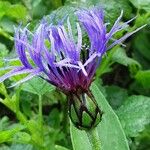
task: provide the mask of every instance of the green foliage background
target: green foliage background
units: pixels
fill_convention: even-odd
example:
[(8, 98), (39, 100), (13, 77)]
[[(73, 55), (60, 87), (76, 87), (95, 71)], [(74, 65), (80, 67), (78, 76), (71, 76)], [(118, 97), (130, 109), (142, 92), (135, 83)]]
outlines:
[[(0, 68), (7, 67), (11, 65), (18, 65), (21, 63), (17, 60), (8, 61), (8, 58), (16, 58), (13, 39), (14, 31), (14, 26), (18, 26), (21, 22), (23, 26), (30, 23), (29, 27), (32, 31), (43, 16), (51, 15), (55, 15), (53, 22), (54, 24), (61, 20), (65, 15), (69, 15), (72, 25), (75, 24), (76, 19), (74, 16), (74, 11), (80, 7), (91, 7), (95, 5), (103, 8), (105, 12), (105, 20), (112, 25), (123, 9), (124, 13), (122, 22), (128, 20), (137, 15), (137, 17), (133, 24), (128, 28), (126, 32), (130, 32), (139, 27), (147, 23), (146, 27), (125, 41), (126, 47), (117, 46), (107, 52), (107, 56), (104, 57), (95, 75), (95, 85), (91, 87), (99, 104), (106, 113), (101, 124), (97, 127), (103, 147), (103, 150), (127, 150), (129, 145), (131, 150), (149, 150), (150, 146), (150, 66), (150, 0), (6, 0), (0, 0)], [(90, 147), (85, 133), (77, 131), (72, 125), (69, 125), (69, 119), (67, 113), (66, 102), (66, 96), (51, 85), (38, 78), (34, 78), (19, 87), (11, 88), (6, 88), (14, 82), (22, 78), (24, 76), (16, 76), (5, 82), (0, 84), (0, 150), (35, 150), (39, 149), (50, 150), (68, 150), (66, 149), (83, 150), (90, 149)], [(4, 74), (7, 71), (0, 69), (0, 75)], [(125, 32), (119, 32), (115, 37), (119, 37)], [(120, 143), (121, 141), (127, 139), (127, 143)]]

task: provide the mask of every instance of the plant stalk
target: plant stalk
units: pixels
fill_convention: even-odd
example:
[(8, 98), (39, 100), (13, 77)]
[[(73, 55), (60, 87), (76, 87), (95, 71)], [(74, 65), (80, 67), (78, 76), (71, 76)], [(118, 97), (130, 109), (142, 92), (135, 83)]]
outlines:
[(40, 94), (39, 96), (39, 123), (41, 128), (42, 128), (43, 120), (42, 107), (42, 98)]
[(92, 147), (92, 150), (101, 150), (101, 146), (99, 137), (98, 133), (97, 128), (94, 128), (88, 131), (86, 131), (88, 138)]
[(41, 146), (43, 146), (44, 139), (43, 130), (43, 119), (42, 106), (42, 97), (43, 96), (39, 95), (39, 125), (41, 134), (41, 138), (42, 142), (41, 140), (42, 144)]

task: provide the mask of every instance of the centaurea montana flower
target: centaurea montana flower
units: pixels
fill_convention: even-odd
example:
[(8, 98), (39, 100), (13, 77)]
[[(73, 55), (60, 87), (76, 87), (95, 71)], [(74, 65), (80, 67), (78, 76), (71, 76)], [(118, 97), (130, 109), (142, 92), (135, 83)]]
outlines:
[[(97, 8), (93, 8), (92, 10), (80, 10), (76, 12), (77, 17), (79, 22), (76, 23), (77, 35), (77, 41), (73, 35), (72, 28), (68, 17), (67, 22), (67, 28), (63, 25), (49, 25), (46, 20), (42, 21), (34, 33), (30, 32), (26, 26), (23, 30), (19, 27), (15, 32), (15, 47), (17, 51), (18, 56), (23, 66), (17, 66), (9, 72), (0, 78), (0, 82), (1, 82), (10, 77), (21, 74), (28, 73), (28, 76), (16, 83), (14, 86), (18, 84), (22, 83), (34, 77), (34, 76), (38, 76), (44, 79), (50, 83), (54, 85), (68, 95), (69, 103), (69, 111), (70, 117), (75, 126), (79, 128), (88, 129), (94, 126), (96, 126), (101, 118), (102, 113), (97, 105), (97, 104), (89, 89), (90, 86), (97, 68), (98, 67), (103, 55), (105, 54), (107, 50), (118, 44), (119, 44), (131, 35), (141, 29), (141, 27), (134, 31), (125, 35), (119, 39), (114, 39), (112, 38), (114, 34), (126, 28), (133, 19), (132, 19), (122, 24), (120, 24), (121, 17), (122, 19), (123, 11), (114, 24), (110, 31), (108, 33), (106, 28), (107, 24), (104, 23), (104, 15), (102, 10)], [(83, 43), (81, 26), (87, 34), (89, 39), (90, 43), (89, 47)], [(113, 41), (109, 46), (108, 43), (109, 40)], [(46, 42), (48, 42), (50, 46), (47, 46)]]

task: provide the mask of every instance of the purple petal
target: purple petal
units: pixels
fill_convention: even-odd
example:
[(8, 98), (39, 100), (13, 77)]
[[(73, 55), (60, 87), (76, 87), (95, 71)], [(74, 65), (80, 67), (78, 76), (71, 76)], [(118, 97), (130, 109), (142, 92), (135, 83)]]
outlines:
[(116, 45), (120, 43), (126, 39), (133, 34), (145, 27), (147, 25), (144, 25), (138, 28), (132, 32), (125, 35), (121, 38), (117, 40), (107, 48), (107, 50), (110, 49)]
[(39, 72), (41, 71), (37, 70), (35, 71), (26, 77), (21, 80), (20, 80), (7, 88), (12, 88), (13, 87), (21, 84), (31, 79), (35, 76), (39, 75), (41, 73)]
[(113, 34), (118, 26), (119, 23), (123, 15), (123, 10), (122, 10), (120, 15), (116, 21), (115, 22), (108, 35), (107, 39), (111, 39), (110, 38)]
[(8, 78), (9, 78), (13, 76), (19, 75), (22, 74), (31, 73), (36, 69), (27, 69), (23, 67), (19, 67), (17, 68), (13, 70), (12, 70), (4, 75), (0, 77), (0, 82), (2, 82)]
[(82, 33), (79, 23), (77, 23), (77, 26), (78, 36), (77, 49), (76, 47), (77, 52), (80, 52), (81, 51), (82, 43)]
[(27, 41), (26, 28), (22, 31), (22, 34), (19, 27), (18, 29), (15, 30), (15, 47), (17, 51), (19, 58), (24, 66), (29, 68), (33, 68), (32, 67), (28, 61), (25, 51), (26, 47), (23, 43), (22, 43), (17, 40), (21, 40), (25, 42), (26, 44)]

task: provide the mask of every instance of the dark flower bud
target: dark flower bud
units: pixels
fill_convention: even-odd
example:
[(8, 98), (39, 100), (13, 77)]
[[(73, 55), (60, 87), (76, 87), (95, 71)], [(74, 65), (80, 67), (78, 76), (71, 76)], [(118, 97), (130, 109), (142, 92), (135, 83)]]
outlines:
[(69, 115), (73, 123), (77, 128), (87, 130), (92, 128), (98, 125), (98, 124), (101, 120), (102, 116), (102, 113), (97, 104), (93, 96), (90, 92), (85, 92), (87, 93), (83, 93), (77, 94), (71, 93), (68, 97), (69, 111)]

